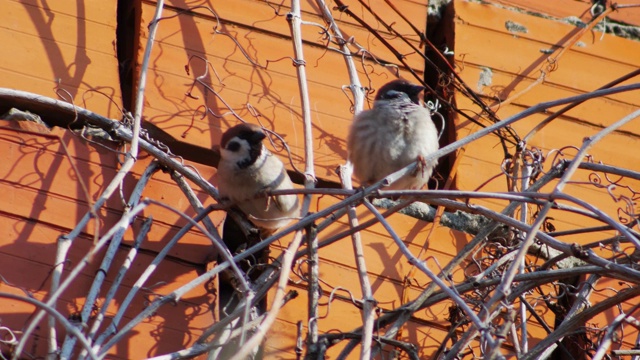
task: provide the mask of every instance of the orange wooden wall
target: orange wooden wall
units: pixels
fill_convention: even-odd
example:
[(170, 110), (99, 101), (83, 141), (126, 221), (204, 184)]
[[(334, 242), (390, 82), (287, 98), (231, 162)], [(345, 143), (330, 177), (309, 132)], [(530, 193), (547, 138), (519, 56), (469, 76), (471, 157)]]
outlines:
[[(463, 79), (475, 89), (483, 67), (492, 69), (492, 84), (476, 88), (491, 105), (497, 104), (497, 116), (504, 119), (539, 103), (589, 92), (640, 67), (640, 42), (623, 38), (588, 31), (555, 62), (555, 70), (548, 73), (543, 82), (532, 86), (540, 76), (540, 69), (547, 69), (548, 59), (555, 56), (580, 29), (558, 20), (570, 15), (589, 20), (587, 2), (563, 1), (552, 3), (514, 0), (510, 1), (496, 1), (497, 5), (463, 1), (456, 1), (456, 64)], [(585, 137), (591, 136), (637, 109), (640, 104), (636, 91), (591, 100), (571, 110), (551, 123), (532, 138), (528, 145), (537, 148), (550, 157), (546, 162), (548, 171), (555, 150), (564, 148), (565, 158), (572, 159), (577, 150), (563, 147), (571, 146), (579, 148)], [(498, 138), (492, 135), (470, 144), (461, 160), (457, 184), (460, 189), (471, 190), (483, 185), (484, 181), (499, 173), (503, 155)], [(640, 132), (636, 121), (628, 124), (596, 144), (589, 152), (595, 162), (636, 170), (640, 168), (637, 161)], [(576, 182), (568, 185), (564, 192), (594, 204), (617, 220), (619, 206), (624, 208), (624, 203), (616, 203), (605, 189), (598, 189), (590, 183), (592, 172), (582, 170), (573, 177)], [(561, 211), (553, 211), (548, 215), (558, 231), (601, 225), (599, 221)], [(551, 113), (541, 113), (529, 117), (512, 127), (522, 138)], [(613, 231), (602, 233), (561, 237), (564, 242), (585, 244), (616, 235)], [(592, 304), (613, 295), (616, 282), (603, 279), (597, 286), (598, 291), (592, 296)], [(638, 181), (625, 180), (612, 190), (614, 196), (635, 196), (623, 186), (638, 188)], [(596, 327), (604, 327), (619, 313), (610, 311), (589, 321)], [(458, 118), (457, 123), (457, 134), (460, 139), (478, 127)], [(615, 12), (616, 19), (622, 19), (637, 24), (638, 9)], [(502, 177), (482, 187), (482, 191), (506, 191), (506, 184)], [(521, 6), (526, 10), (551, 15), (557, 19), (551, 20), (514, 10), (511, 6)], [(507, 203), (495, 201), (473, 201), (497, 210), (502, 210)], [(508, 21), (525, 26), (526, 32), (509, 32), (505, 25)], [(474, 105), (465, 97), (457, 97), (459, 109), (474, 109)], [(546, 333), (532, 321), (528, 332), (539, 338)], [(626, 346), (634, 344), (638, 332), (630, 331), (624, 337)], [(637, 298), (624, 304), (627, 309), (637, 303)], [(536, 309), (544, 315), (546, 306), (540, 304)], [(546, 54), (541, 50), (558, 49), (554, 54)], [(621, 84), (629, 84), (639, 81), (635, 78)], [(496, 98), (510, 103), (500, 105)], [(609, 185), (606, 179), (600, 174), (603, 184)], [(632, 251), (632, 246), (627, 246), (627, 252)], [(529, 206), (530, 213), (536, 209)], [(618, 177), (610, 176), (615, 181)]]

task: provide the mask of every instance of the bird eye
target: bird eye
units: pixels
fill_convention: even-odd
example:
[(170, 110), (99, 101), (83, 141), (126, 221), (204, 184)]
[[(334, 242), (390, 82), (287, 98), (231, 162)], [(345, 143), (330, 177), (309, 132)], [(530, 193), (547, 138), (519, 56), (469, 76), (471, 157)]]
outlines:
[(234, 152), (238, 151), (240, 149), (240, 145), (239, 143), (235, 141), (230, 141), (232, 142), (229, 142), (226, 148), (227, 148), (227, 150)]

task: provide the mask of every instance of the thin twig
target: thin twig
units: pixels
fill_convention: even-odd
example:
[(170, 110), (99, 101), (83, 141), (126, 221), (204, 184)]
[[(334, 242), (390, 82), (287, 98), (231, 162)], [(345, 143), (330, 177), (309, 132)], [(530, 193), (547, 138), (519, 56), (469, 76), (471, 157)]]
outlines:
[(13, 293), (0, 292), (0, 298), (6, 298), (27, 303), (33, 305), (37, 308), (39, 308), (43, 311), (49, 313), (58, 322), (63, 325), (66, 330), (79, 340), (84, 350), (88, 350), (88, 355), (91, 359), (98, 360), (98, 356), (91, 350), (91, 345), (85, 336), (80, 332), (78, 328), (69, 322), (69, 320), (54, 308), (47, 304), (35, 299), (28, 297), (12, 294)]
[[(151, 215), (143, 221), (138, 235), (135, 240), (116, 277), (113, 281), (112, 285), (106, 295), (102, 306), (92, 325), (88, 336), (90, 341), (94, 340), (101, 325), (105, 318), (105, 315), (121, 284), (126, 274), (131, 267), (138, 253), (140, 246), (150, 230), (153, 219)], [(84, 349), (78, 358), (82, 359), (85, 358), (86, 352)]]
[[(89, 292), (88, 293), (80, 315), (81, 326), (85, 326), (93, 309), (94, 304), (99, 294), (101, 287), (122, 240), (125, 232), (124, 229), (114, 236), (109, 245), (101, 263), (100, 268), (95, 277)], [(145, 170), (134, 188), (129, 200), (125, 209), (124, 215), (132, 208), (137, 205), (144, 189), (152, 176), (159, 168), (158, 161), (152, 161)], [(67, 337), (61, 349), (60, 358), (69, 358), (75, 344), (75, 338)]]
[[(357, 270), (363, 296), (363, 303), (362, 314), (364, 331), (361, 341), (361, 359), (368, 359), (371, 353), (371, 349), (374, 320), (375, 299), (373, 298), (371, 286), (368, 278), (362, 245), (359, 233), (355, 232), (352, 236), (352, 241), (355, 257)], [(343, 42), (340, 44), (350, 80), (349, 88), (353, 96), (353, 106), (354, 114), (357, 114), (363, 110), (364, 104), (364, 92), (362, 88), (353, 58), (350, 54), (347, 42)], [(343, 37), (341, 31), (326, 4), (323, 0), (315, 0), (322, 13), (325, 21), (329, 26), (334, 35), (342, 40)], [(352, 169), (350, 162), (345, 165), (340, 167), (340, 175), (342, 187), (348, 190), (352, 189), (351, 181)], [(358, 220), (353, 206), (348, 206), (347, 211), (349, 218), (350, 227), (353, 229), (358, 226)]]
[[(613, 131), (640, 116), (640, 110), (638, 110), (604, 129), (592, 137), (585, 140), (582, 147), (570, 164), (558, 183), (553, 190), (552, 195), (560, 194), (577, 169), (586, 153), (595, 143)], [(486, 316), (495, 310), (494, 307), (502, 297), (508, 294), (514, 276), (517, 270), (517, 266), (513, 265), (505, 273), (503, 277), (503, 281), (491, 299), (487, 302), (487, 306), (483, 313)], [(538, 216), (532, 227), (533, 233), (528, 233), (521, 247), (517, 258), (514, 264), (522, 262), (535, 237), (535, 235), (544, 220), (547, 213), (551, 208), (553, 202), (549, 201), (540, 212), (539, 210)], [(640, 241), (631, 235), (629, 239), (633, 242), (636, 247), (640, 250)]]
[[(188, 222), (165, 246), (156, 256), (152, 262), (138, 279), (123, 301), (118, 312), (114, 317), (109, 327), (99, 336), (94, 345), (94, 347), (100, 347), (100, 354), (104, 354), (111, 347), (130, 330), (141, 321), (154, 312), (151, 311), (152, 306), (147, 307), (143, 313), (132, 320), (123, 327), (118, 330), (118, 325), (130, 303), (137, 292), (156, 269), (159, 263), (165, 258), (168, 253), (177, 242), (194, 227), (196, 228), (209, 238), (212, 244), (216, 246), (219, 253), (223, 257), (225, 266), (220, 265), (215, 268), (220, 271), (230, 265), (243, 290), (248, 298), (251, 299), (251, 290), (247, 281), (242, 272), (231, 257), (222, 240), (216, 233), (210, 233), (198, 223), (209, 213), (205, 211), (201, 212), (193, 219), (182, 212), (166, 204), (150, 199), (145, 199), (145, 202), (154, 204), (169, 210), (177, 214)], [(182, 292), (176, 290), (171, 300), (176, 301), (182, 296)], [(180, 288), (180, 290), (185, 289), (192, 289), (194, 281)], [(100, 346), (111, 334), (117, 334), (107, 342), (104, 346)], [(245, 314), (249, 312), (250, 307), (248, 305), (243, 309)]]
[[(47, 302), (47, 306), (51, 306), (56, 303), (61, 294), (70, 286), (72, 282), (76, 280), (81, 271), (89, 264), (91, 260), (117, 232), (127, 228), (134, 217), (148, 205), (148, 201), (143, 201), (131, 210), (128, 214), (124, 214), (120, 220), (103, 236), (83, 258), (70, 273), (66, 279), (60, 285), (55, 292), (51, 293)], [(40, 310), (29, 323), (23, 333), (23, 336), (16, 348), (12, 359), (17, 360), (24, 348), (26, 341), (31, 335), (45, 314), (45, 310)]]

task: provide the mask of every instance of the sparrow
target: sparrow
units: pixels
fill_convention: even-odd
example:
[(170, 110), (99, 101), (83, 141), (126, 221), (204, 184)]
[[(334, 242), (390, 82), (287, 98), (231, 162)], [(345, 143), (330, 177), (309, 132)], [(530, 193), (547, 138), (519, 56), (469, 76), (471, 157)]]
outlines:
[(372, 108), (361, 112), (355, 115), (349, 131), (347, 141), (348, 157), (353, 166), (354, 175), (365, 186), (376, 182), (418, 160), (418, 167), (415, 172), (407, 174), (390, 185), (387, 190), (420, 189), (427, 183), (437, 163), (437, 159), (425, 160), (427, 156), (439, 149), (438, 132), (431, 118), (429, 110), (421, 105), (419, 94), (426, 88), (398, 78), (382, 86), (377, 92)]
[(293, 189), (293, 185), (281, 160), (268, 150), (262, 142), (267, 137), (261, 127), (251, 124), (239, 124), (229, 129), (223, 134), (220, 145), (220, 162), (218, 168), (218, 187), (221, 198), (230, 200), (232, 204), (235, 204), (260, 231), (263, 238), (269, 235), (290, 222), (292, 218), (298, 215), (299, 207), (298, 195), (259, 196), (271, 190)]
[[(267, 136), (260, 126), (250, 124), (239, 124), (227, 130), (222, 136), (220, 144), (220, 160), (217, 171), (218, 189), (221, 200), (229, 200), (260, 232), (247, 232), (228, 214), (223, 223), (222, 239), (231, 254), (235, 255), (265, 238), (290, 222), (299, 213), (299, 200), (297, 195), (278, 195), (266, 196), (267, 192), (274, 190), (293, 189), (293, 184), (281, 160), (268, 150), (262, 142)], [(238, 291), (236, 275), (227, 270), (220, 274), (218, 289), (219, 299), (218, 303), (220, 314), (229, 314), (240, 304), (245, 295), (242, 291)], [(246, 275), (247, 280), (254, 281), (259, 277), (268, 261), (269, 248), (266, 248), (239, 262), (239, 267)], [(217, 350), (221, 358), (230, 358), (238, 349), (238, 342), (230, 341)], [(262, 299), (252, 310), (252, 314), (266, 312), (266, 299)], [(256, 358), (262, 358), (260, 348)], [(218, 264), (223, 260), (218, 255)]]

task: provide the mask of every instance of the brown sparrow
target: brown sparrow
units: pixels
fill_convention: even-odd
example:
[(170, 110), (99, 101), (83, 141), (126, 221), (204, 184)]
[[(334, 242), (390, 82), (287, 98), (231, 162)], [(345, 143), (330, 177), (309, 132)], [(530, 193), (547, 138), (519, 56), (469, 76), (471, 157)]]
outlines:
[(437, 163), (437, 158), (425, 162), (424, 158), (439, 149), (438, 132), (431, 118), (429, 110), (420, 104), (419, 95), (425, 88), (402, 79), (398, 79), (385, 84), (378, 90), (372, 109), (363, 111), (355, 115), (348, 135), (347, 146), (349, 159), (353, 165), (354, 175), (364, 185), (372, 184), (418, 160), (418, 167), (415, 172), (404, 176), (386, 188), (391, 190), (410, 189), (420, 189), (427, 183)]
[(223, 134), (220, 146), (221, 158), (218, 169), (218, 184), (220, 196), (228, 199), (240, 209), (254, 225), (264, 233), (269, 234), (289, 223), (293, 217), (298, 216), (299, 204), (298, 195), (283, 195), (255, 197), (270, 190), (292, 189), (293, 185), (282, 162), (264, 146), (263, 141), (266, 135), (259, 126), (251, 124), (239, 124), (229, 129)]

